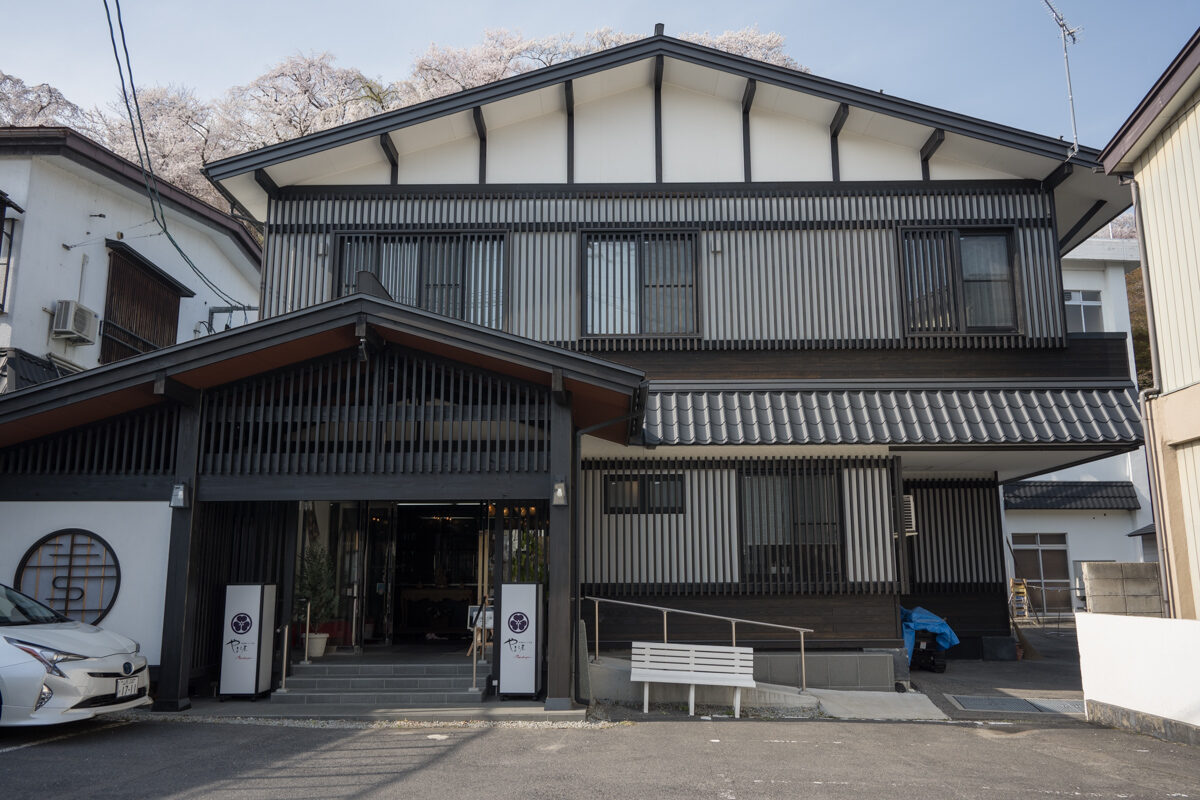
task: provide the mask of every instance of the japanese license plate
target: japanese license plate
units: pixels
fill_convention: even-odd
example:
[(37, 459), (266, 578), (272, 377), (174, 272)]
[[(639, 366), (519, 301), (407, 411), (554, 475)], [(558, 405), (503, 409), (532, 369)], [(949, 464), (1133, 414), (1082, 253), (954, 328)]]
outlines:
[(137, 696), (139, 690), (137, 677), (130, 677), (128, 678), (120, 678), (116, 680), (116, 690), (115, 695), (118, 700)]

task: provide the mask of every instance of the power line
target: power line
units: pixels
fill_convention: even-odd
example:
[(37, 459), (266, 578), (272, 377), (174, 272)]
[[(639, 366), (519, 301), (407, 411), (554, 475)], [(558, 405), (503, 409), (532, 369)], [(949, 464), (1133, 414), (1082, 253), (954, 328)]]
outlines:
[[(168, 228), (166, 216), (150, 156), (150, 148), (145, 134), (143, 118), (138, 100), (124, 28), (120, 0), (114, 0), (121, 41), (119, 49), (108, 0), (104, 0), (106, 14), (112, 47), (121, 83), (122, 97), (131, 129), (139, 166), (150, 202), (153, 218), (174, 248), (200, 280), (221, 300), (231, 306), (247, 308), (231, 295), (225, 292), (198, 267), (182, 248)], [(123, 49), (125, 58), (123, 64), (120, 53)], [(126, 83), (126, 74), (128, 74), (128, 89)]]

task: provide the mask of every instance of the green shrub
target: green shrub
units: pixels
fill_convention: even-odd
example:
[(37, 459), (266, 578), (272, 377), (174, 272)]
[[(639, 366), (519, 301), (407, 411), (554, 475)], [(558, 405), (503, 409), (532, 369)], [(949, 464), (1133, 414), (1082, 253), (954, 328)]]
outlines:
[[(311, 623), (314, 628), (318, 625), (334, 619), (337, 614), (337, 599), (333, 564), (328, 552), (322, 547), (313, 545), (306, 548), (302, 557), (299, 580), (296, 589), (296, 598), (305, 598), (311, 602)], [(298, 621), (302, 624), (305, 620), (306, 604), (298, 599), (295, 610)]]

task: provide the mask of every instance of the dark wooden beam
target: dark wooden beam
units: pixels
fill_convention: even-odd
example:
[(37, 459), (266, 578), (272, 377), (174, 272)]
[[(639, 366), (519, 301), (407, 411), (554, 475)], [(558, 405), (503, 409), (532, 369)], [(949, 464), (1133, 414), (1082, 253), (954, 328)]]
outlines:
[(1065, 161), (1060, 164), (1049, 174), (1043, 179), (1042, 184), (1043, 188), (1047, 191), (1052, 191), (1065, 180), (1073, 174), (1074, 166), (1072, 162)]
[(566, 485), (567, 503), (562, 505), (549, 504), (549, 538), (547, 560), (548, 588), (546, 629), (545, 633), (547, 673), (545, 706), (547, 710), (563, 710), (573, 707), (571, 692), (571, 666), (573, 659), (571, 640), (572, 599), (571, 594), (571, 521), (573, 444), (574, 440), (570, 397), (556, 397), (550, 404), (550, 485), (546, 487), (552, 496), (553, 483), (562, 482)]
[(575, 182), (575, 130), (574, 103), (573, 80), (566, 80), (564, 84), (564, 94), (566, 114), (567, 136), (567, 183), (571, 184)]
[(1070, 241), (1106, 204), (1106, 200), (1097, 200), (1081, 217), (1070, 230), (1059, 239), (1058, 244), (1059, 250), (1062, 251)]
[(655, 179), (656, 183), (663, 183), (663, 137), (662, 114), (662, 87), (664, 71), (664, 59), (663, 55), (657, 55), (654, 62), (653, 85), (654, 95)]
[(75, 475), (31, 475), (14, 473), (0, 475), (0, 501), (86, 501), (93, 500), (116, 501), (153, 501), (166, 502), (170, 498), (173, 478), (167, 475), (153, 476), (140, 475), (108, 476), (87, 474)]
[(194, 388), (187, 386), (160, 372), (154, 377), (153, 394), (183, 405), (191, 407), (199, 407), (202, 393)]
[(848, 116), (849, 108), (848, 103), (840, 103), (830, 123), (830, 135), (832, 178), (834, 182), (840, 181), (840, 162), (838, 144), (838, 138)]
[[(289, 621), (295, 601), (296, 566), (300, 508), (298, 503), (291, 503), (287, 505), (282, 546), (282, 566), (281, 583), (279, 590), (283, 620), (276, 620), (281, 626)], [(289, 665), (285, 663), (279, 665), (276, 675), (285, 674)]]
[(922, 180), (926, 181), (930, 180), (930, 172), (929, 161), (933, 155), (945, 140), (945, 131), (940, 128), (936, 128), (932, 132), (920, 150), (920, 154), (922, 174)]
[(472, 110), (472, 115), (479, 143), (479, 177), (478, 181), (481, 185), (486, 183), (487, 130), (481, 106), (475, 106)]
[(742, 125), (744, 181), (748, 183), (752, 181), (751, 142), (750, 127), (750, 114), (756, 91), (757, 81), (750, 77), (746, 82), (742, 100)]
[(337, 475), (225, 477), (206, 476), (197, 488), (197, 500), (201, 502), (217, 501), (294, 500), (343, 500), (348, 497), (364, 500), (424, 501), (437, 502), (484, 498), (503, 500), (525, 500), (547, 496), (547, 473), (479, 473), (432, 475), (408, 474), (384, 475), (358, 474)]
[(355, 336), (359, 341), (359, 348), (360, 358), (365, 360), (369, 353), (377, 352), (383, 348), (384, 342), (379, 333), (368, 322), (365, 313), (357, 318), (355, 326)]
[(280, 191), (279, 187), (266, 170), (261, 168), (254, 171), (254, 178), (256, 182), (266, 193), (272, 199), (278, 199)]
[(394, 142), (391, 137), (390, 133), (385, 132), (379, 135), (379, 142), (384, 153), (390, 165), (390, 182), (393, 186), (398, 184), (398, 166), (399, 158), (397, 149)]
[(165, 596), (164, 600), (159, 682), (153, 709), (161, 711), (181, 711), (190, 707), (189, 685), (195, 618), (197, 579), (195, 572), (193, 525), (200, 431), (200, 409), (184, 406), (179, 411), (175, 465), (173, 483), (188, 486), (186, 507), (171, 509)]

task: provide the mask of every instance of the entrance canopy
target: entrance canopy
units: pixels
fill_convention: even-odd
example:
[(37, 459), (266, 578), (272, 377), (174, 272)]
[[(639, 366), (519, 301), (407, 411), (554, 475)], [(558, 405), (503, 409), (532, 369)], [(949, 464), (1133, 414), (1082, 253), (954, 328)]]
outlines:
[(620, 443), (627, 442), (632, 431), (640, 431), (644, 375), (641, 371), (362, 294), (355, 294), (337, 300), (17, 391), (0, 400), (0, 449), (169, 401), (195, 405), (201, 392), (324, 356), (357, 348), (363, 357), (387, 343), (541, 387), (560, 395), (570, 393), (573, 399), (573, 423), (580, 428), (623, 417), (628, 418), (596, 431), (595, 435)]

